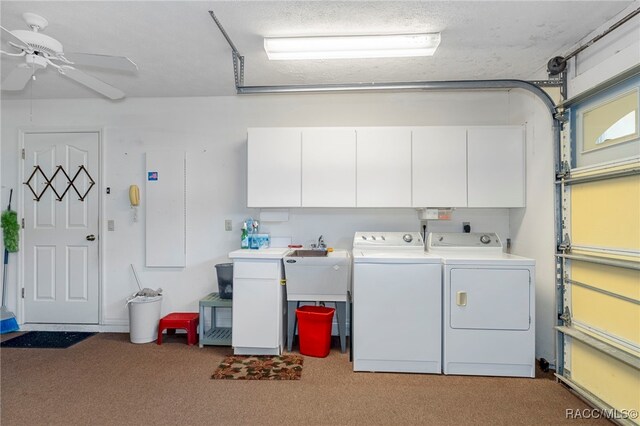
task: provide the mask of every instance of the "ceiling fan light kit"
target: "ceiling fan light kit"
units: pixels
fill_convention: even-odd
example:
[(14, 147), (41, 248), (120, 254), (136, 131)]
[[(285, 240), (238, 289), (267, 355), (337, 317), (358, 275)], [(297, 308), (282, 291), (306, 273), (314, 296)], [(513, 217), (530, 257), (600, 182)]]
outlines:
[(441, 33), (421, 33), (419, 34), (366, 35), (329, 36), (297, 37), (264, 37), (264, 47), (269, 60), (337, 59), (432, 56), (441, 42)]
[(45, 18), (33, 13), (23, 13), (23, 18), (31, 30), (16, 30), (10, 31), (1, 26), (3, 39), (13, 48), (21, 51), (17, 53), (0, 51), (5, 56), (25, 56), (25, 62), (20, 64), (9, 73), (2, 83), (2, 90), (19, 91), (24, 89), (32, 75), (38, 70), (45, 69), (49, 65), (57, 69), (60, 74), (110, 99), (120, 99), (125, 97), (124, 92), (72, 66), (77, 64), (116, 69), (127, 71), (137, 71), (137, 65), (127, 57), (81, 53), (73, 53), (68, 56), (74, 60), (69, 60), (65, 55), (62, 44), (55, 39), (41, 33), (49, 24)]

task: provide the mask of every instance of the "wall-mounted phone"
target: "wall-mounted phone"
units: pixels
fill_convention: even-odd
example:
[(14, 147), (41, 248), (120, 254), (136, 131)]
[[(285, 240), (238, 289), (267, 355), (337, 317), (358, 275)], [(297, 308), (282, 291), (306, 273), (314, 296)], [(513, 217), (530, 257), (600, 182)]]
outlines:
[(131, 185), (129, 189), (129, 194), (130, 202), (132, 207), (136, 207), (139, 206), (140, 200), (140, 196), (139, 187), (136, 185)]
[(134, 211), (134, 214), (133, 221), (136, 222), (138, 221), (137, 212), (137, 207), (139, 206), (140, 202), (140, 194), (139, 187), (136, 185), (130, 185), (129, 190), (129, 196), (131, 207)]

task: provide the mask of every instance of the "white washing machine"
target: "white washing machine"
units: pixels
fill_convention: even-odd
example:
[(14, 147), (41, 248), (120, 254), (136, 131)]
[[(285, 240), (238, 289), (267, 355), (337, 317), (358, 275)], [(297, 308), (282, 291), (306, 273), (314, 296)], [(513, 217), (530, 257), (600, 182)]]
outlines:
[(443, 370), (445, 374), (535, 377), (535, 260), (504, 253), (501, 241), (495, 233), (430, 233), (427, 242), (427, 252), (443, 257)]
[(441, 258), (425, 253), (423, 240), (419, 232), (356, 232), (353, 244), (353, 367), (354, 371), (402, 372), (419, 373), (441, 373), (441, 299), (442, 295), (441, 272)]

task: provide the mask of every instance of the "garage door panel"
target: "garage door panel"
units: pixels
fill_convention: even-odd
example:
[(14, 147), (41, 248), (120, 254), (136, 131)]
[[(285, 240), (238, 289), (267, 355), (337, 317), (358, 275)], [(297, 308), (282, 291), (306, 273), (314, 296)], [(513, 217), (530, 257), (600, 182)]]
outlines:
[(640, 310), (636, 304), (600, 293), (590, 289), (574, 286), (572, 290), (573, 319), (578, 322), (596, 329), (618, 338), (640, 345)]
[(640, 410), (640, 371), (580, 342), (573, 340), (571, 351), (571, 379), (592, 393), (611, 406), (621, 410)]
[(571, 266), (571, 278), (576, 281), (604, 290), (630, 298), (640, 300), (640, 271), (629, 269), (590, 263), (577, 261), (572, 261)]
[[(559, 310), (558, 358), (561, 366), (559, 373), (576, 392), (603, 410), (614, 408), (620, 413), (640, 410), (640, 172), (638, 112), (640, 108), (640, 72), (623, 81), (605, 83), (592, 89), (591, 95), (569, 106), (569, 126), (565, 127), (560, 144), (560, 159), (556, 165), (559, 170), (556, 207), (561, 214), (557, 235), (559, 260), (557, 265), (563, 285), (558, 288), (558, 295), (563, 302)], [(639, 424), (637, 417), (620, 420), (625, 424)]]
[(603, 247), (637, 251), (640, 250), (640, 189), (640, 175), (614, 179), (598, 181), (576, 185), (571, 188), (571, 236), (573, 245)]

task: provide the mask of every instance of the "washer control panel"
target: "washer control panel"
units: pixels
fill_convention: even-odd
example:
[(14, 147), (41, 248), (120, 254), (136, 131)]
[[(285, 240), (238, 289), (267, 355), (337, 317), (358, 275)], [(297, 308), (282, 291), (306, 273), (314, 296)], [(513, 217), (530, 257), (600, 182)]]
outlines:
[(494, 249), (503, 247), (501, 241), (496, 233), (430, 233), (428, 239), (427, 244), (428, 248), (468, 248), (479, 249), (490, 248)]
[(396, 249), (403, 250), (424, 250), (424, 241), (420, 232), (356, 232), (354, 237), (353, 248), (374, 249), (378, 248), (388, 250), (392, 250)]

